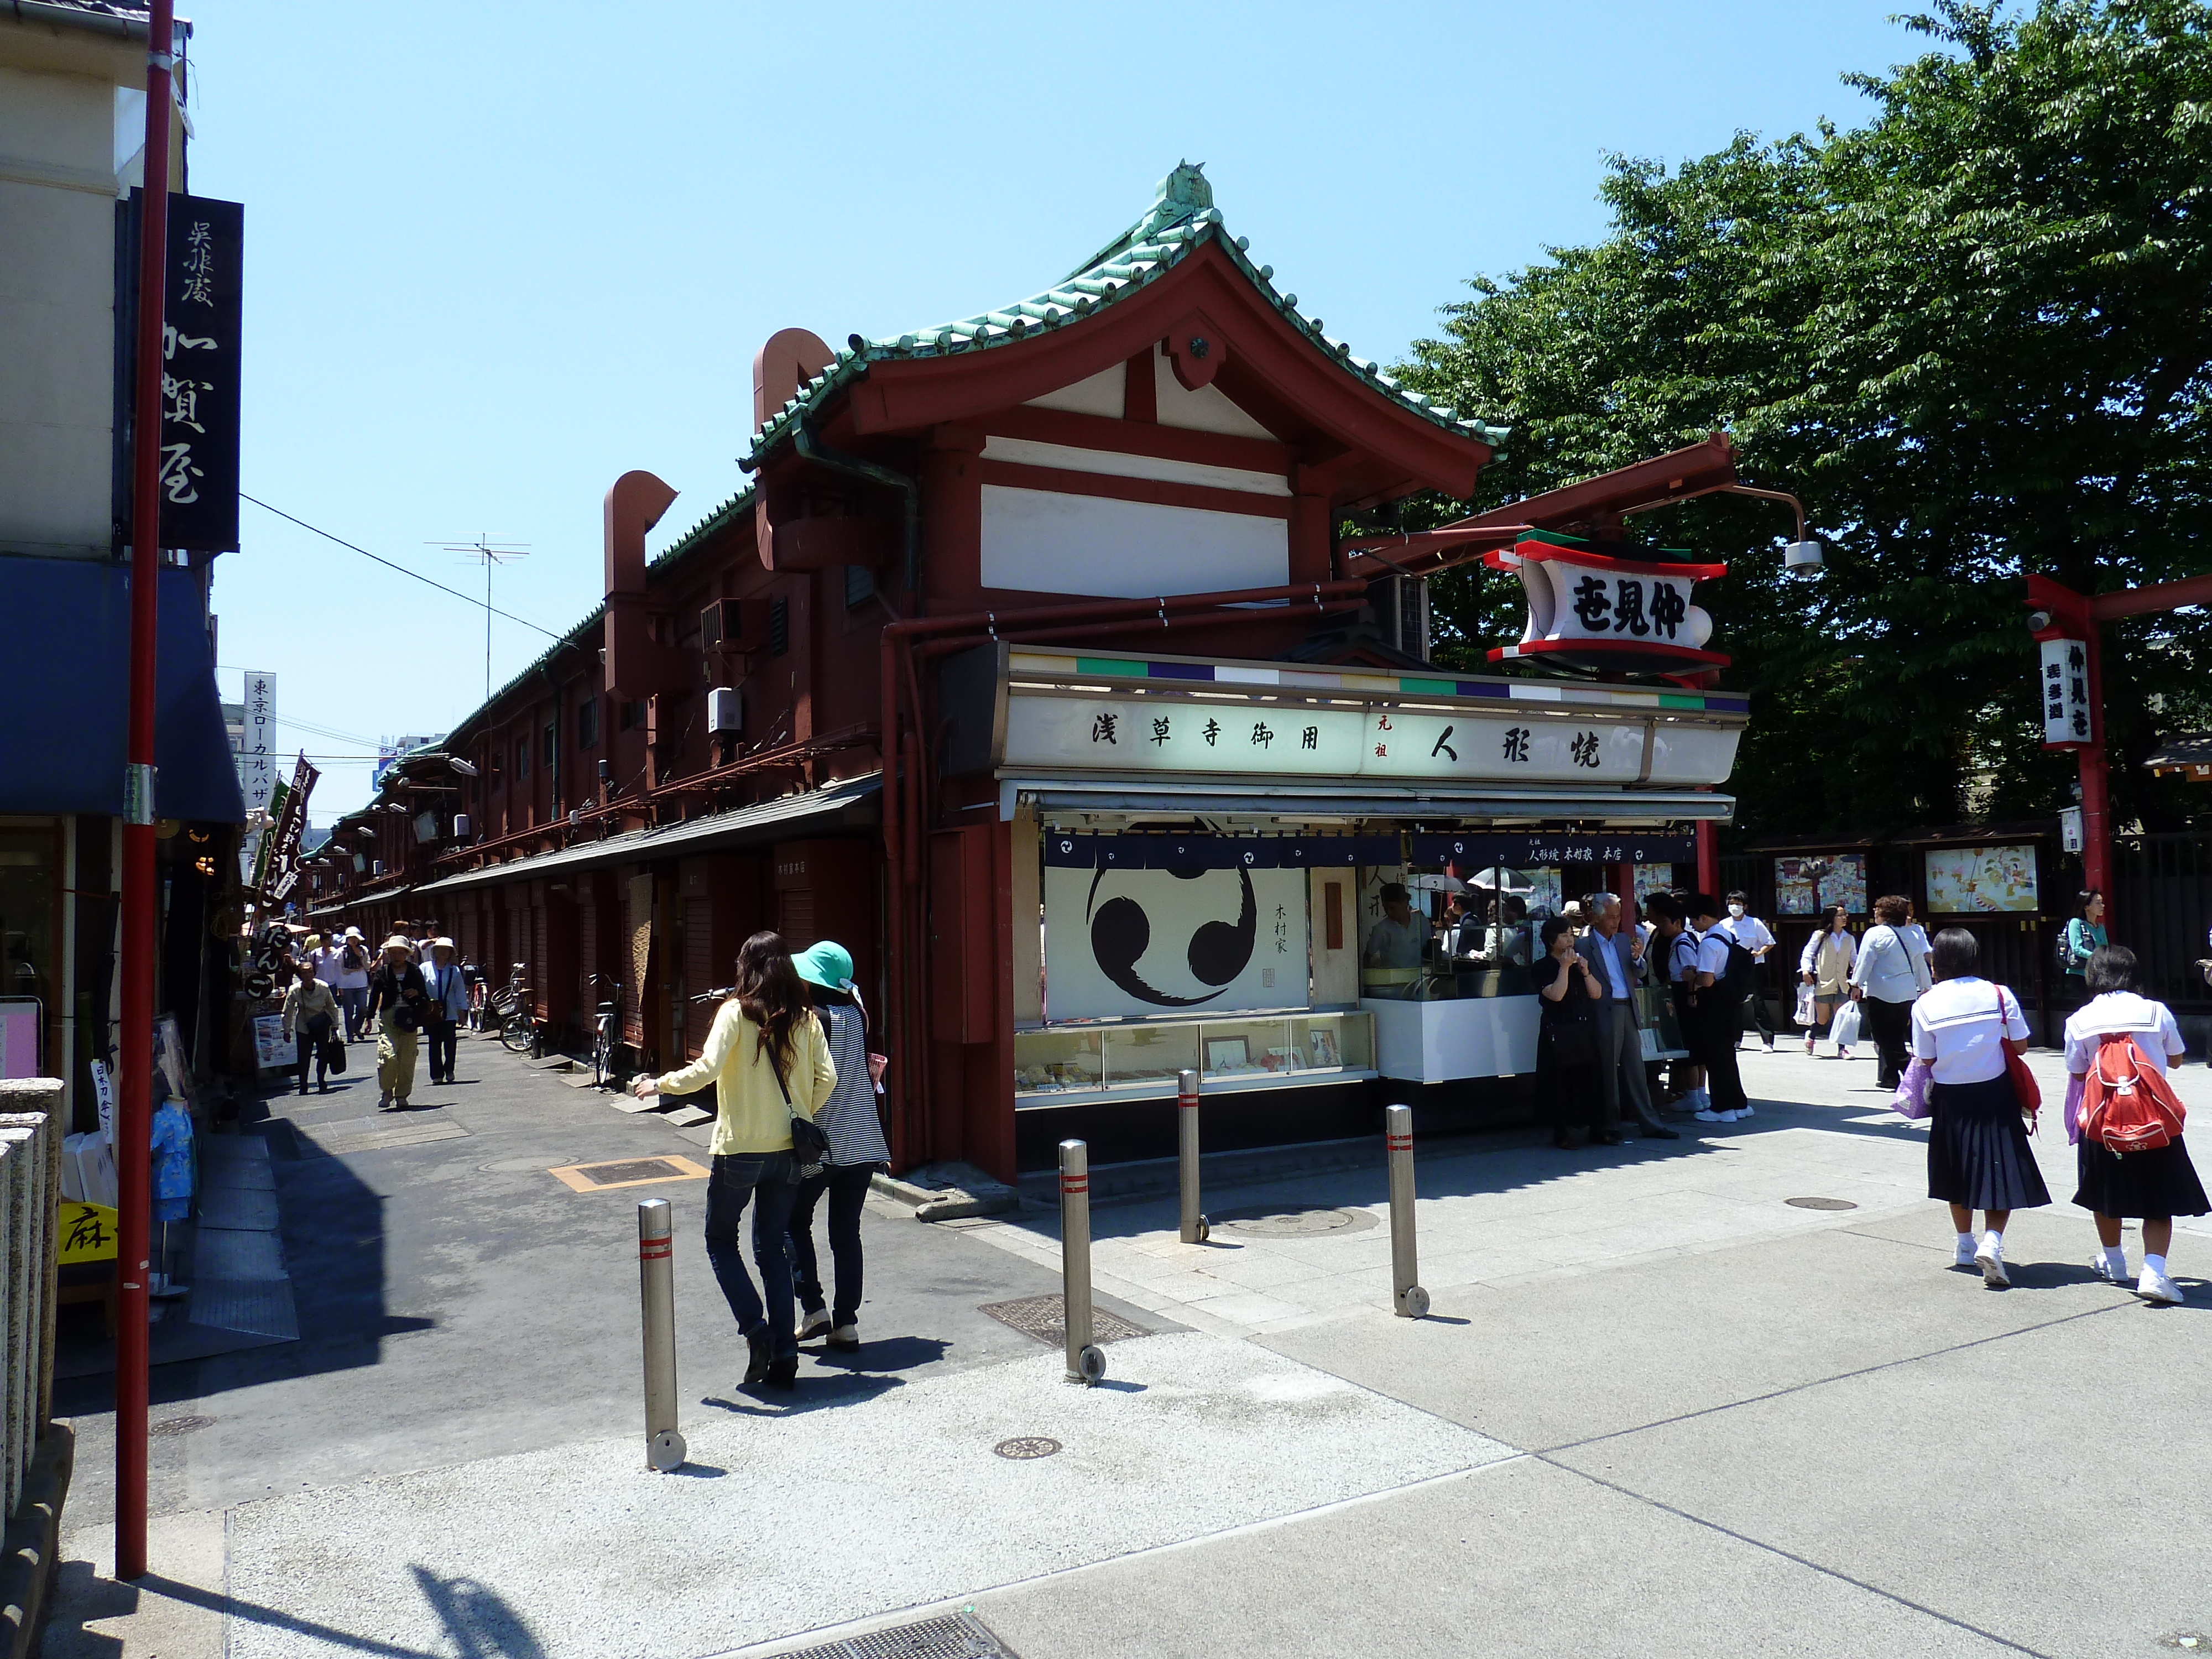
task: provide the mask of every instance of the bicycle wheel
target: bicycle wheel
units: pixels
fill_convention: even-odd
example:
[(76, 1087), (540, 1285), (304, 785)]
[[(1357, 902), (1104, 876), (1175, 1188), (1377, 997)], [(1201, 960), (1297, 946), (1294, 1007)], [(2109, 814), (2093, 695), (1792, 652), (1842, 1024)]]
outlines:
[(528, 1053), (532, 1048), (534, 1035), (530, 1021), (518, 1014), (504, 1021), (500, 1028), (500, 1039), (505, 1048), (518, 1053)]

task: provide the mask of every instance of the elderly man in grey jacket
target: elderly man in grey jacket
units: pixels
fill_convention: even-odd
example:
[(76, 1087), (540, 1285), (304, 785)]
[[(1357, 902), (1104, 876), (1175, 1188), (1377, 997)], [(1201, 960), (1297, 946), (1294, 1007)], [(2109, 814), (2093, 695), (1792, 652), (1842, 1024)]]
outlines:
[(1620, 1121), (1623, 1098), (1632, 1107), (1640, 1133), (1654, 1138), (1679, 1139), (1679, 1133), (1663, 1124), (1651, 1103), (1641, 1043), (1640, 1021), (1633, 994), (1643, 978), (1642, 943), (1635, 933), (1620, 930), (1622, 909), (1617, 895), (1598, 892), (1585, 898), (1583, 909), (1593, 923), (1581, 939), (1581, 948), (1604, 993), (1597, 1009), (1598, 1067), (1604, 1121)]

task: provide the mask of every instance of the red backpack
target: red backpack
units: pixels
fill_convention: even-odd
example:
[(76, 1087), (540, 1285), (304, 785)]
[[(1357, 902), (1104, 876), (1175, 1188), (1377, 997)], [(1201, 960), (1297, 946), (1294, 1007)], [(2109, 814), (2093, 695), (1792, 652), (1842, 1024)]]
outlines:
[(2081, 1135), (2116, 1153), (2140, 1152), (2163, 1147), (2182, 1134), (2185, 1112), (2166, 1075), (2152, 1066), (2133, 1036), (2124, 1032), (2102, 1034), (2096, 1064), (2085, 1078), (2081, 1112)]

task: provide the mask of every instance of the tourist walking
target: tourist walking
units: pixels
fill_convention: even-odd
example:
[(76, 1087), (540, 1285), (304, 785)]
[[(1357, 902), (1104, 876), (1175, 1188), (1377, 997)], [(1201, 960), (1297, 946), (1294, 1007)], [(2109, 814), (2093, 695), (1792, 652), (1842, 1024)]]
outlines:
[(331, 990), (319, 979), (314, 962), (311, 958), (297, 963), (295, 981), (286, 990), (281, 1012), (283, 1035), (295, 1043), (298, 1093), (308, 1094), (308, 1074), (312, 1060), (319, 1092), (328, 1093), (326, 1048), (338, 1025), (339, 1012)]
[(1600, 1055), (1595, 1007), (1604, 993), (1589, 964), (1577, 951), (1572, 923), (1562, 915), (1541, 922), (1539, 937), (1544, 952), (1530, 968), (1530, 978), (1540, 996), (1536, 1074), (1537, 1093), (1553, 1120), (1554, 1146), (1571, 1150), (1583, 1146), (1585, 1135), (1602, 1145), (1620, 1145), (1616, 1095), (1607, 1115), (1597, 1083)]
[(1931, 985), (1929, 965), (1901, 931), (1908, 924), (1909, 903), (1901, 895), (1879, 897), (1873, 908), (1876, 920), (1862, 938), (1850, 984), (1879, 1056), (1879, 1087), (1893, 1091), (1906, 1065), (1911, 1003)]
[(469, 991), (466, 975), (456, 962), (453, 941), (441, 935), (433, 941), (428, 963), (422, 969), (428, 995), (424, 1028), (431, 1084), (453, 1085), (459, 1024), (468, 1012)]
[[(1806, 1030), (1805, 1047), (1808, 1055), (1814, 1054), (1816, 1036), (1823, 1029), (1831, 1029), (1837, 1007), (1849, 997), (1849, 982), (1856, 956), (1857, 940), (1849, 929), (1849, 912), (1840, 903), (1831, 909), (1826, 925), (1808, 939), (1798, 960), (1800, 982), (1812, 988), (1814, 1018)], [(1839, 1044), (1837, 1057), (1848, 1060), (1848, 1048)]]
[[(878, 1110), (878, 1084), (869, 1063), (866, 1014), (858, 994), (850, 954), (836, 942), (820, 941), (794, 959), (794, 966), (824, 1031), (836, 1081), (815, 1120), (830, 1140), (828, 1158), (816, 1174), (802, 1176), (795, 1194), (788, 1227), (801, 1342), (825, 1333), (829, 1347), (849, 1352), (860, 1345), (856, 1321), (863, 1291), (863, 1256), (860, 1220), (872, 1176), (888, 1166), (890, 1156)], [(834, 1304), (824, 1297), (812, 1230), (815, 1207), (826, 1197), (835, 1285)]]
[(327, 981), (337, 996), (343, 1015), (347, 1042), (360, 1042), (365, 1029), (368, 978), (372, 964), (368, 948), (358, 927), (348, 927), (339, 945), (337, 967)]
[[(2014, 994), (1978, 975), (1978, 945), (1972, 933), (1957, 927), (1943, 929), (1932, 942), (1935, 983), (1909, 1010), (1911, 1054), (1929, 1066), (1929, 1196), (1948, 1204), (1956, 1232), (1954, 1266), (1979, 1267), (1987, 1285), (2002, 1288), (2010, 1282), (2002, 1255), (2002, 1234), (2013, 1210), (2045, 1206), (2051, 1200), (2028, 1139), (2033, 1109), (2022, 1101), (2012, 1074), (2011, 1060), (2021, 1052), (2031, 1032)], [(1984, 1226), (1978, 1242), (1972, 1227), (1974, 1212), (1983, 1212)]]
[[(822, 1024), (811, 1010), (781, 936), (764, 930), (747, 939), (736, 960), (734, 988), (718, 1011), (700, 1056), (686, 1066), (656, 1077), (641, 1074), (632, 1082), (635, 1095), (691, 1093), (713, 1079), (717, 1097), (704, 1231), (708, 1262), (750, 1352), (741, 1386), (764, 1381), (777, 1388), (794, 1385), (798, 1360), (788, 1231), (796, 1186), (793, 1127), (794, 1115), (814, 1119), (838, 1080)], [(747, 1205), (753, 1206), (752, 1254), (762, 1283), (757, 1292), (745, 1267), (738, 1234)]]
[(1644, 973), (1642, 941), (1634, 933), (1621, 930), (1622, 904), (1615, 894), (1594, 892), (1583, 902), (1593, 925), (1579, 941), (1578, 951), (1595, 964), (1603, 992), (1596, 1010), (1601, 1121), (1620, 1124), (1624, 1099), (1635, 1115), (1640, 1133), (1655, 1138), (1679, 1139), (1679, 1133), (1663, 1125), (1650, 1099), (1641, 1038), (1642, 1020), (1634, 995)]
[(2057, 951), (2066, 999), (2069, 1006), (2079, 1006), (2094, 994), (2087, 987), (2086, 970), (2096, 951), (2110, 944), (2105, 922), (2106, 905), (2101, 891), (2092, 890), (2077, 894), (2074, 915), (2063, 927)]
[(1738, 1043), (1747, 1026), (1758, 1030), (1766, 1053), (1774, 1052), (1775, 1035), (1765, 1005), (1768, 988), (1767, 960), (1778, 940), (1764, 921), (1749, 913), (1747, 894), (1735, 890), (1726, 896), (1728, 915), (1720, 924), (1753, 958), (1748, 992), (1737, 1014)]
[[(2072, 1202), (2092, 1212), (2102, 1250), (2094, 1265), (2100, 1276), (2118, 1285), (2129, 1281), (2121, 1226), (2124, 1218), (2142, 1221), (2144, 1264), (2134, 1293), (2154, 1304), (2179, 1304), (2185, 1299), (2167, 1272), (2174, 1215), (2203, 1215), (2211, 1206), (2175, 1121), (2163, 1145), (2116, 1152), (2100, 1138), (2112, 1127), (2110, 1109), (2085, 1123), (2069, 1091), (2068, 1133), (2077, 1140), (2078, 1188)], [(2132, 1081), (2142, 1092), (2146, 1072), (2164, 1079), (2170, 1062), (2180, 1060), (2185, 1048), (2170, 1007), (2133, 991), (2137, 959), (2127, 948), (2106, 945), (2092, 952), (2083, 978), (2091, 1000), (2069, 1018), (2063, 1029), (2066, 1067), (2090, 1107), (2089, 1074), (2102, 1073), (2096, 1094), (2110, 1093), (2105, 1084)]]
[(1731, 951), (1742, 948), (1723, 925), (1723, 905), (1700, 893), (1684, 902), (1687, 918), (1698, 936), (1694, 973), (1686, 997), (1691, 1016), (1684, 1035), (1705, 1069), (1709, 1105), (1693, 1115), (1702, 1121), (1730, 1122), (1755, 1115), (1741, 1081), (1736, 1056), (1741, 1029), (1743, 974), (1732, 970)]
[(379, 963), (369, 975), (367, 1013), (376, 1029), (380, 1095), (378, 1110), (407, 1110), (415, 1077), (419, 1030), (428, 1013), (428, 998), (422, 969), (411, 960), (410, 940), (397, 933), (386, 940)]

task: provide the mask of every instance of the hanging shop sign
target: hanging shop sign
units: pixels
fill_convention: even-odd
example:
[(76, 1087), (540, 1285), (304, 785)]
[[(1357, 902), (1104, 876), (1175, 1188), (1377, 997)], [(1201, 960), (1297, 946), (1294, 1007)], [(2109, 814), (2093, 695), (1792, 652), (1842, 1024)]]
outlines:
[(1103, 866), (1090, 870), (1048, 864), (1042, 875), (1046, 1014), (1052, 1022), (1112, 1017), (1146, 1018), (1201, 1008), (1212, 1012), (1306, 1007), (1309, 1003), (1308, 878), (1301, 870), (1238, 868), (1191, 871)]
[(249, 670), (245, 675), (237, 768), (242, 793), (248, 811), (266, 808), (278, 778), (276, 739), (274, 674)]
[(56, 1234), (58, 1263), (67, 1265), (115, 1259), (119, 1242), (118, 1212), (112, 1207), (82, 1200), (67, 1200), (61, 1204)]
[[(160, 544), (163, 548), (217, 552), (238, 550), (242, 291), (242, 206), (239, 204), (173, 193), (168, 199), (159, 482)], [(118, 325), (131, 331), (122, 338), (135, 344), (135, 321), (118, 306)], [(132, 191), (130, 209), (134, 240), (143, 192)]]
[(2092, 742), (2093, 727), (2088, 685), (2087, 643), (2078, 639), (2054, 638), (2039, 641), (2041, 697), (2045, 747), (2080, 747)]
[(1452, 866), (1463, 873), (1495, 868), (1582, 867), (1623, 864), (1669, 864), (1695, 861), (1695, 844), (1693, 836), (1633, 832), (1590, 835), (1532, 831), (1458, 835), (1417, 834), (1411, 837), (1412, 862), (1417, 866)]
[(1590, 544), (1538, 532), (1524, 537), (1511, 548), (1485, 554), (1486, 565), (1517, 574), (1528, 601), (1528, 616), (1521, 641), (1488, 652), (1491, 661), (1532, 658), (1595, 671), (1681, 677), (1728, 665), (1729, 657), (1704, 649), (1712, 632), (1711, 617), (1690, 600), (1692, 585), (1724, 575), (1727, 566), (1636, 559), (1600, 552)]
[(270, 855), (267, 867), (275, 884), (264, 888), (273, 899), (282, 900), (297, 882), (299, 848), (306, 823), (307, 806), (319, 772), (301, 754), (296, 759), (294, 775), (285, 792), (283, 802), (267, 837)]

